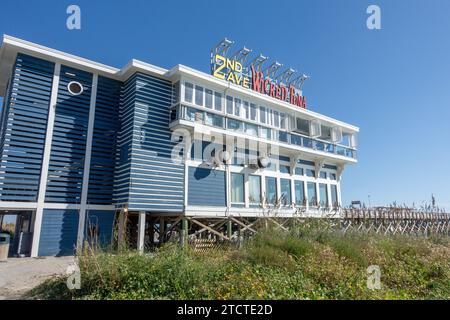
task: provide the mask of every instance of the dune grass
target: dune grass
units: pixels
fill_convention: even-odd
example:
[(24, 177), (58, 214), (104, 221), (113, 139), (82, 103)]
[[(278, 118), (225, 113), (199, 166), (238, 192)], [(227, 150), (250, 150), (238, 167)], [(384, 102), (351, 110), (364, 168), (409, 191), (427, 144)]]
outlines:
[[(168, 244), (151, 254), (140, 254), (132, 250), (120, 253), (86, 251), (79, 259), (81, 274), (81, 289), (69, 291), (64, 277), (59, 277), (46, 282), (29, 293), (28, 298), (49, 299), (450, 299), (450, 245), (448, 237), (430, 239), (402, 236), (391, 237), (373, 235), (345, 234), (333, 230), (325, 231), (311, 227), (300, 227), (288, 233), (272, 230), (261, 232), (245, 243), (242, 249), (232, 248), (200, 254), (188, 248), (181, 248), (174, 244)], [(381, 290), (371, 290), (366, 287), (368, 265), (378, 265), (381, 270)]]

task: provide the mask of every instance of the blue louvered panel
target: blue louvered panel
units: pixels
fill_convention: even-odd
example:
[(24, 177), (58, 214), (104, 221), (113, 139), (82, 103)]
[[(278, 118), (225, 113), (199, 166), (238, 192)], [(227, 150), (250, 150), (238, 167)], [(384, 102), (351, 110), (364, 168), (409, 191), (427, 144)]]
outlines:
[[(92, 74), (65, 66), (61, 66), (61, 70), (57, 101), (50, 159), (48, 177), (45, 201), (56, 203), (79, 203), (80, 199), (86, 148), (86, 142), (89, 114), (92, 79)], [(67, 87), (70, 81), (79, 81), (83, 86), (83, 92), (79, 95), (71, 95)]]
[(116, 139), (118, 127), (118, 113), (120, 98), (120, 93), (121, 83), (104, 77), (99, 77), (96, 101), (95, 116), (91, 158), (88, 195), (87, 202), (91, 204), (112, 204), (114, 177), (116, 143)]
[(57, 256), (72, 255), (75, 253), (77, 238), (79, 215), (78, 210), (70, 210), (66, 209), (62, 210), (44, 209), (43, 213), (40, 237), (38, 255), (41, 256)]
[(12, 76), (12, 80), (6, 100), (4, 114), (2, 121), (1, 138), (0, 201), (23, 201), (30, 202), (37, 201), (38, 190), (47, 123), (48, 112), (53, 78), (54, 64), (50, 62), (25, 55), (18, 54)]
[(191, 205), (214, 206), (226, 206), (226, 192), (225, 171), (213, 170), (207, 168), (193, 167), (189, 167), (188, 174), (188, 204)]
[(172, 87), (171, 82), (151, 76), (137, 73), (136, 78), (136, 91), (134, 105), (134, 124), (131, 169), (131, 176), (130, 209), (166, 212), (179, 212), (183, 211), (184, 195), (184, 165), (172, 163), (171, 154), (176, 143), (171, 141), (171, 132), (169, 128), (169, 110), (172, 100)]
[(115, 211), (95, 210), (88, 210), (86, 213), (85, 234), (85, 238), (92, 243), (96, 243), (102, 247), (106, 247), (111, 244), (113, 233), (113, 227), (115, 215)]
[(117, 137), (116, 158), (116, 163), (114, 183), (114, 203), (119, 206), (125, 205), (129, 200), (130, 177), (131, 161), (131, 149), (133, 134), (134, 112), (134, 102), (136, 90), (136, 76), (134, 75), (127, 80), (122, 86), (119, 110), (119, 132)]

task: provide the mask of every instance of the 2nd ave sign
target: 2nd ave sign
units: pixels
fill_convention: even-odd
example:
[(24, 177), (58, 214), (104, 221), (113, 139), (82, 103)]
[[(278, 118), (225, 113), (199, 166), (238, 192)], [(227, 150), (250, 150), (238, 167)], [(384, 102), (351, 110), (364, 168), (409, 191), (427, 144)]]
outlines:
[(214, 58), (215, 64), (212, 72), (213, 76), (233, 83), (258, 92), (267, 95), (276, 99), (288, 102), (292, 104), (306, 109), (306, 98), (298, 93), (296, 89), (292, 84), (288, 87), (283, 84), (278, 84), (267, 77), (265, 77), (262, 71), (255, 70), (254, 66), (251, 64), (251, 78), (247, 75), (243, 73), (243, 67), (241, 63), (235, 60), (229, 59), (220, 55), (216, 54)]

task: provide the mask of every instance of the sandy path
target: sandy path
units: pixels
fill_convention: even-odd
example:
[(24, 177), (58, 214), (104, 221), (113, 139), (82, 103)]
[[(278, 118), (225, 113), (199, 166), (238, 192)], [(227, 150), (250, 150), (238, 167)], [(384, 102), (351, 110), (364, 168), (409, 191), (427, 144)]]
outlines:
[(5, 262), (0, 262), (0, 300), (7, 299), (19, 299), (23, 294), (41, 283), (52, 276), (60, 274), (65, 274), (67, 267), (72, 264), (74, 260), (74, 256), (70, 256), (66, 257), (56, 257), (34, 258), (10, 258)]

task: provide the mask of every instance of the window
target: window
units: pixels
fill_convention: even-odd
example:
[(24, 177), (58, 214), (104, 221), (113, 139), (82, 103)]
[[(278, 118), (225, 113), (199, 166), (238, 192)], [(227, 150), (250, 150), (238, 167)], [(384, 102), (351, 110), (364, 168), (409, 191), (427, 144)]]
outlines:
[(295, 175), (303, 175), (304, 173), (304, 172), (303, 168), (296, 167), (295, 170)]
[(205, 107), (210, 108), (210, 110), (213, 106), (213, 91), (209, 89), (205, 89)]
[(185, 95), (184, 100), (187, 102), (192, 103), (193, 99), (193, 84), (189, 83), (185, 83)]
[(325, 184), (321, 183), (319, 184), (320, 200), (320, 206), (323, 207), (328, 207), (328, 202), (327, 185)]
[(244, 176), (243, 174), (235, 173), (231, 173), (231, 202), (234, 203), (244, 203)]
[(254, 136), (258, 136), (258, 126), (254, 124), (246, 123), (245, 124), (245, 132), (250, 135)]
[(255, 104), (250, 104), (250, 120), (256, 121), (257, 119), (257, 108)]
[(265, 124), (266, 122), (266, 108), (262, 106), (260, 108), (260, 122)]
[(338, 205), (337, 187), (337, 186), (333, 184), (331, 186), (330, 184), (331, 194), (331, 199), (332, 205), (333, 207), (337, 207)]
[(242, 113), (241, 109), (242, 105), (241, 104), (241, 100), (237, 98), (235, 98), (234, 115), (237, 116), (241, 116), (241, 111)]
[(284, 165), (280, 165), (280, 172), (282, 173), (286, 173), (290, 174), (290, 166)]
[(285, 129), (286, 127), (286, 115), (284, 113), (280, 113), (280, 128)]
[(233, 98), (231, 96), (227, 96), (226, 99), (226, 112), (229, 114), (233, 114)]
[(261, 178), (258, 176), (253, 175), (249, 175), (248, 177), (249, 181), (249, 200), (250, 204), (257, 205), (261, 204)]
[(199, 113), (201, 113), (196, 110), (196, 109), (188, 107), (186, 110), (186, 116), (187, 120), (194, 121), (196, 120), (196, 114)]
[(233, 119), (229, 119), (227, 120), (228, 128), (229, 129), (237, 131), (242, 131), (243, 129), (243, 123), (240, 121), (238, 121)]
[(320, 171), (319, 175), (320, 173), (320, 178), (325, 179), (327, 178), (327, 173), (323, 171)]
[(263, 138), (271, 140), (271, 129), (265, 128), (261, 128), (261, 138)]
[(315, 177), (315, 170), (310, 169), (306, 169), (306, 175), (309, 177)]
[(284, 131), (278, 131), (278, 137), (279, 141), (288, 143), (288, 133)]
[(195, 104), (201, 106), (203, 106), (203, 87), (199, 86), (195, 86)]
[(224, 118), (221, 116), (209, 113), (206, 113), (205, 116), (205, 124), (208, 125), (217, 127), (222, 128), (224, 127)]
[(273, 111), (274, 126), (279, 127), (280, 127), (280, 124), (279, 119), (280, 121), (279, 113), (278, 111)]
[(70, 83), (69, 81), (68, 87), (67, 85), (68, 90), (71, 95), (80, 95), (83, 91), (83, 87), (81, 83), (75, 81), (71, 81)]
[(295, 193), (295, 202), (297, 206), (304, 206), (305, 204), (304, 185), (303, 181), (297, 181), (294, 181)]
[(276, 178), (272, 177), (266, 177), (266, 193), (267, 203), (270, 204), (275, 204), (277, 201), (277, 195)]
[(282, 206), (283, 205), (287, 206), (291, 205), (291, 181), (288, 179), (280, 179), (281, 199)]
[(309, 202), (309, 206), (316, 206), (317, 204), (316, 184), (317, 183), (312, 182), (308, 182), (307, 184), (308, 200), (309, 198), (308, 204)]
[(217, 92), (215, 92), (215, 96), (214, 103), (215, 110), (220, 111), (222, 111), (222, 94)]
[(330, 173), (330, 179), (332, 180), (336, 180), (336, 174), (334, 173)]
[(246, 101), (244, 101), (243, 104), (243, 117), (247, 119), (249, 119), (249, 103)]

